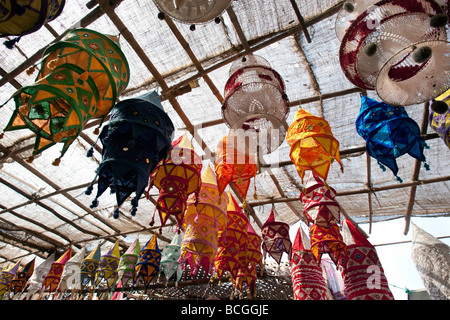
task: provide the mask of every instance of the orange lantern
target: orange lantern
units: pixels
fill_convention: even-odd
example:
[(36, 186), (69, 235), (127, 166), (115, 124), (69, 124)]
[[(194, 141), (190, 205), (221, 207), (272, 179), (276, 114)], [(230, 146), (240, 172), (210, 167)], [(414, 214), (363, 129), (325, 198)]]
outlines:
[(49, 293), (55, 291), (58, 286), (60, 282), (63, 271), (66, 263), (71, 257), (72, 251), (71, 253), (71, 248), (70, 248), (56, 261), (52, 263), (49, 273), (47, 275), (44, 280), (42, 290), (48, 289)]
[(303, 181), (306, 170), (311, 170), (321, 177), (325, 181), (327, 178), (331, 163), (335, 160), (339, 163), (343, 173), (343, 168), (340, 160), (339, 143), (333, 135), (330, 127), (327, 121), (323, 118), (314, 116), (305, 110), (300, 108), (296, 114), (293, 122), (290, 126), (287, 133), (286, 139), (290, 146), (290, 157)]
[(161, 226), (165, 225), (169, 215), (175, 216), (179, 227), (182, 225), (184, 213), (186, 209), (186, 204), (188, 196), (193, 193), (197, 198), (201, 183), (201, 174), (202, 164), (200, 156), (196, 153), (185, 133), (172, 143), (172, 150), (169, 154), (168, 158), (161, 160), (152, 173), (150, 177), (150, 185), (149, 190), (154, 185), (160, 190), (160, 194), (156, 204), (156, 209), (158, 210), (161, 221)]

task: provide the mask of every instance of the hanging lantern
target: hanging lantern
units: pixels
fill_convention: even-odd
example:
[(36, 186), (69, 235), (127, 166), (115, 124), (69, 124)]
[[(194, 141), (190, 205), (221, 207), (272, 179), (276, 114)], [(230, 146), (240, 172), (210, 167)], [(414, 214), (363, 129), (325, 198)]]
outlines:
[[(91, 204), (92, 208), (98, 205), (98, 199), (109, 186), (111, 192), (116, 194), (117, 206), (114, 212), (114, 218), (119, 218), (119, 208), (134, 191), (136, 196), (131, 200), (132, 207), (130, 215), (134, 216), (137, 210), (138, 202), (148, 184), (150, 174), (160, 160), (166, 156), (169, 151), (174, 129), (172, 122), (164, 111), (158, 93), (154, 91), (138, 98), (125, 100), (118, 103), (113, 109), (109, 123), (103, 128), (99, 138), (103, 144), (102, 161), (97, 169), (98, 183), (98, 189), (96, 197)], [(93, 186), (92, 183), (86, 191), (87, 195), (91, 193)]]
[(82, 262), (80, 269), (80, 276), (81, 288), (83, 289), (94, 284), (95, 276), (99, 263), (101, 255), (100, 244), (98, 244), (95, 249), (91, 252), (89, 254)]
[(292, 280), (293, 291), (295, 300), (328, 300), (327, 291), (327, 285), (323, 275), (323, 271), (317, 263), (310, 249), (311, 246), (309, 238), (300, 225), (292, 247), (292, 257), (290, 261), (290, 269)]
[(11, 35), (18, 36), (17, 38), (11, 40), (5, 41), (5, 45), (9, 48), (12, 48), (14, 44), (18, 42), (22, 36), (33, 33), (38, 30), (47, 23), (57, 18), (61, 13), (65, 5), (65, 0), (39, 0), (35, 1), (31, 0), (8, 0), (1, 3), (0, 6), (0, 37), (6, 37)]
[(441, 94), (450, 87), (450, 81), (446, 74), (450, 62), (448, 58), (449, 48), (445, 27), (448, 21), (448, 17), (442, 10), (441, 6), (433, 0), (413, 0), (367, 1), (348, 1), (338, 15), (336, 22), (336, 29), (339, 39), (341, 36), (340, 59), (341, 67), (348, 80), (355, 85), (364, 89), (372, 90), (376, 89), (378, 95), (385, 103), (404, 106), (424, 102)]
[(48, 292), (54, 292), (58, 286), (66, 263), (71, 257), (72, 252), (70, 247), (59, 259), (52, 263), (51, 267), (47, 275), (44, 280), (42, 288), (42, 290), (48, 290)]
[(172, 18), (183, 23), (191, 24), (190, 30), (195, 30), (195, 24), (205, 23), (214, 20), (217, 24), (221, 21), (219, 16), (227, 9), (232, 0), (176, 0), (172, 1), (162, 0), (153, 0), (160, 12), (158, 16), (160, 19), (164, 19), (164, 14), (166, 14)]
[(292, 251), (292, 243), (289, 236), (289, 225), (286, 223), (278, 221), (275, 221), (274, 210), (275, 210), (273, 205), (271, 212), (268, 218), (261, 228), (262, 236), (262, 246), (264, 257), (268, 254), (279, 264), (281, 260), (283, 253), (286, 253), (290, 260)]
[(117, 287), (125, 287), (129, 282), (134, 283), (136, 279), (136, 273), (135, 266), (138, 259), (139, 253), (141, 248), (140, 247), (139, 240), (137, 237), (133, 243), (121, 257), (119, 263), (118, 270), (118, 274)]
[(345, 244), (343, 241), (338, 224), (340, 221), (340, 207), (335, 199), (336, 195), (336, 191), (331, 187), (326, 184), (315, 174), (311, 171), (305, 186), (300, 195), (300, 200), (304, 206), (304, 215), (309, 225), (310, 231), (310, 235), (311, 251), (317, 262), (320, 263), (322, 254), (328, 253), (331, 259), (336, 263), (343, 251), (345, 251)]
[(383, 102), (378, 102), (361, 94), (361, 109), (356, 121), (356, 129), (358, 133), (366, 142), (366, 147), (369, 155), (376, 159), (383, 171), (387, 165), (396, 177), (398, 181), (402, 182), (401, 178), (397, 176), (399, 170), (395, 159), (406, 153), (418, 160), (424, 162), (425, 169), (430, 170), (423, 152), (424, 148), (428, 147), (421, 136), (420, 129), (416, 122), (409, 117), (404, 107), (387, 105)]
[(230, 76), (225, 86), (225, 96), (222, 108), (222, 116), (225, 122), (231, 129), (243, 131), (245, 136), (247, 136), (257, 143), (262, 153), (269, 153), (275, 150), (281, 145), (285, 138), (287, 125), (286, 120), (287, 114), (289, 110), (289, 104), (285, 89), (284, 82), (280, 75), (270, 67), (270, 64), (262, 57), (251, 54), (242, 58), (242, 60), (236, 60), (232, 65), (229, 72)]
[(202, 165), (201, 158), (195, 151), (186, 134), (184, 134), (172, 143), (172, 150), (167, 157), (161, 160), (151, 174), (150, 181), (150, 188), (154, 185), (159, 189), (160, 193), (156, 203), (156, 209), (158, 210), (161, 222), (161, 227), (165, 225), (170, 215), (174, 216), (177, 222), (178, 228), (182, 225), (187, 199), (190, 194), (198, 195), (201, 183), (201, 173)]
[(432, 129), (442, 138), (448, 148), (450, 149), (450, 113), (449, 109), (450, 101), (450, 89), (443, 94), (437, 97), (432, 101), (430, 102), (429, 119), (429, 124)]
[(250, 154), (241, 148), (242, 145), (235, 141), (231, 141), (237, 137), (231, 134), (229, 134), (221, 140), (217, 146), (216, 152), (215, 169), (219, 191), (221, 194), (229, 183), (232, 183), (243, 198), (244, 198), (244, 204), (250, 183), (250, 179), (255, 177), (258, 169), (256, 163), (255, 156)]
[(25, 290), (26, 288), (27, 283), (32, 274), (33, 274), (35, 265), (35, 258), (32, 259), (34, 260), (32, 260), (20, 269), (18, 271), (11, 284), (11, 291), (15, 294), (16, 294)]
[(228, 192), (228, 196), (227, 215), (228, 219), (226, 228), (219, 229), (218, 240), (219, 246), (214, 261), (215, 270), (218, 277), (223, 277), (226, 271), (230, 274), (232, 280), (235, 281), (237, 277), (239, 270), (247, 265), (247, 253), (248, 241), (247, 226), (249, 222), (248, 219), (230, 192)]
[(342, 228), (347, 250), (346, 254), (342, 256), (339, 262), (339, 267), (341, 271), (346, 292), (349, 300), (394, 300), (393, 296), (389, 288), (388, 283), (376, 251), (372, 244), (366, 238), (348, 219), (344, 219)]
[(323, 256), (321, 260), (321, 265), (323, 272), (324, 277), (330, 292), (334, 300), (347, 300), (347, 296), (345, 292), (345, 287), (343, 281), (342, 276), (338, 269), (332, 260), (327, 256)]
[(66, 263), (62, 272), (59, 284), (58, 291), (63, 292), (68, 290), (72, 290), (81, 289), (81, 279), (80, 275), (81, 267), (83, 261), (85, 257), (85, 246), (80, 251), (70, 258)]
[[(69, 32), (64, 39), (49, 46), (45, 51), (35, 83), (21, 88), (13, 96), (16, 108), (9, 122), (4, 131), (8, 131), (27, 128), (34, 132), (37, 136), (33, 152), (34, 155), (60, 142), (64, 144), (60, 157), (54, 161), (54, 165), (58, 165), (61, 158), (73, 142), (79, 135), (89, 120), (95, 118), (104, 118), (109, 112), (115, 103), (117, 98), (126, 87), (129, 79), (129, 70), (127, 61), (119, 46), (118, 37), (104, 35), (88, 29), (76, 29)], [(27, 161), (34, 160), (32, 155)]]
[(20, 266), (20, 261), (6, 268), (0, 272), (0, 299), (2, 299), (5, 293), (10, 290), (11, 285), (14, 278), (15, 277)]
[(161, 260), (160, 264), (161, 270), (164, 274), (167, 281), (174, 275), (176, 282), (180, 281), (183, 271), (181, 265), (178, 260), (179, 260), (181, 253), (181, 241), (183, 240), (183, 236), (178, 232), (172, 239), (171, 243), (169, 245), (165, 246), (162, 252)]
[(117, 279), (117, 271), (120, 258), (119, 245), (119, 241), (117, 240), (112, 248), (105, 254), (101, 256), (99, 261), (99, 265), (96, 271), (95, 278), (95, 285), (98, 286), (100, 282), (104, 279), (107, 283), (107, 287), (110, 288), (116, 283)]
[(189, 198), (187, 204), (184, 221), (184, 228), (185, 232), (183, 240), (181, 244), (181, 255), (179, 261), (183, 269), (189, 268), (191, 276), (196, 276), (200, 269), (202, 269), (205, 277), (213, 270), (214, 258), (216, 256), (218, 245), (218, 234), (220, 229), (225, 229), (227, 225), (227, 211), (228, 197), (225, 193), (220, 194), (218, 188), (216, 178), (214, 172), (208, 164), (201, 177), (201, 187), (198, 197), (192, 194)]
[(340, 157), (338, 140), (333, 135), (329, 123), (323, 118), (314, 116), (300, 107), (296, 114), (293, 122), (290, 126), (287, 134), (286, 139), (290, 146), (290, 158), (295, 165), (298, 173), (303, 181), (306, 170), (310, 170), (320, 176), (323, 180), (327, 179), (328, 174), (331, 164), (336, 160), (341, 167), (343, 173), (343, 168)]
[(150, 239), (144, 246), (139, 253), (138, 259), (135, 266), (136, 274), (136, 284), (142, 279), (144, 283), (146, 290), (154, 278), (158, 275), (160, 269), (161, 253), (158, 247), (156, 235), (155, 233)]
[(28, 290), (26, 299), (28, 300), (37, 292), (42, 289), (43, 283), (45, 278), (49, 272), (53, 263), (55, 260), (55, 253), (53, 252), (48, 258), (36, 267), (32, 275), (28, 281)]

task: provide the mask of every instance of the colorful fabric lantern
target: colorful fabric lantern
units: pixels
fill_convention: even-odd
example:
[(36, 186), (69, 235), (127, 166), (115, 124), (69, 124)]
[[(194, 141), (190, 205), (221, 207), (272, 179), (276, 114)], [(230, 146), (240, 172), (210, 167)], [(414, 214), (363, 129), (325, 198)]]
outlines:
[(37, 154), (59, 142), (64, 144), (61, 155), (53, 164), (57, 166), (68, 148), (79, 135), (89, 120), (95, 118), (102, 118), (109, 113), (120, 93), (126, 88), (129, 78), (129, 72), (128, 63), (119, 46), (118, 37), (104, 35), (88, 29), (76, 29), (69, 32), (62, 40), (51, 45), (46, 49), (40, 66), (40, 70), (34, 84), (22, 87), (13, 96), (16, 108), (9, 122), (4, 131), (28, 128), (37, 135), (32, 155), (27, 161), (33, 161), (33, 155)]
[(241, 209), (236, 201), (229, 191), (228, 196), (227, 215), (228, 219), (226, 228), (219, 229), (218, 240), (219, 246), (214, 261), (215, 270), (218, 277), (223, 277), (227, 271), (230, 274), (232, 281), (236, 281), (239, 270), (248, 264), (247, 255), (248, 240), (247, 228), (249, 221), (245, 214)]
[(350, 220), (346, 219), (343, 222), (342, 231), (347, 250), (346, 254), (340, 257), (338, 265), (341, 271), (347, 296), (349, 300), (394, 300), (393, 296), (389, 288), (388, 283), (386, 278), (375, 248), (357, 228), (352, 224)]
[(426, 289), (429, 295), (431, 300), (450, 300), (450, 289), (449, 285), (450, 279), (450, 247), (445, 243), (433, 236), (416, 225), (412, 223), (412, 232), (413, 230), (412, 240), (411, 257)]
[(32, 260), (20, 269), (18, 271), (11, 284), (11, 291), (15, 294), (16, 294), (25, 290), (26, 288), (27, 283), (32, 274), (33, 274), (35, 265), (35, 258), (32, 259)]
[(250, 154), (244, 150), (241, 150), (240, 145), (237, 141), (232, 142), (235, 136), (229, 134), (222, 139), (217, 146), (216, 152), (215, 169), (219, 191), (221, 194), (229, 183), (233, 184), (244, 199), (245, 199), (249, 188), (251, 178), (255, 177), (258, 169), (256, 164), (256, 160), (255, 156)]
[(43, 283), (42, 290), (48, 290), (48, 292), (54, 292), (58, 286), (66, 263), (71, 257), (72, 251), (70, 247), (59, 259), (52, 263), (51, 267), (49, 271), (49, 272), (45, 278)]
[(185, 232), (183, 240), (181, 244), (181, 255), (179, 261), (183, 269), (189, 268), (191, 276), (196, 276), (201, 267), (206, 277), (213, 269), (215, 255), (216, 256), (218, 245), (218, 234), (220, 229), (226, 229), (227, 223), (227, 214), (228, 196), (224, 193), (220, 194), (214, 172), (208, 164), (202, 175), (201, 188), (197, 199), (193, 194), (188, 199), (184, 222), (184, 228)]
[(322, 271), (310, 249), (311, 246), (309, 238), (303, 230), (301, 226), (299, 226), (292, 248), (292, 257), (290, 261), (290, 269), (292, 280), (293, 291), (295, 300), (328, 300), (327, 291), (327, 286)]
[(340, 221), (340, 207), (335, 199), (336, 195), (336, 191), (331, 187), (323, 182), (314, 172), (310, 172), (308, 179), (300, 195), (300, 200), (304, 206), (304, 215), (309, 225), (310, 231), (310, 236), (311, 250), (317, 262), (320, 263), (322, 254), (328, 253), (331, 259), (336, 263), (343, 251), (345, 251), (345, 244), (343, 241), (338, 224)]
[(20, 37), (34, 32), (38, 30), (45, 24), (57, 18), (61, 13), (65, 5), (65, 0), (9, 0), (7, 1), (3, 1), (0, 5), (0, 37), (4, 37), (12, 35), (19, 37), (11, 40), (5, 41), (5, 45), (10, 48), (21, 39)]
[(331, 164), (336, 160), (341, 167), (343, 173), (343, 168), (340, 157), (338, 140), (333, 135), (329, 123), (323, 118), (314, 116), (300, 107), (296, 114), (293, 122), (290, 126), (287, 133), (286, 140), (290, 146), (290, 159), (295, 165), (298, 173), (303, 181), (306, 170), (310, 170), (320, 176), (323, 180), (327, 179), (328, 174)]
[(104, 279), (107, 283), (107, 287), (110, 288), (116, 283), (117, 279), (117, 271), (120, 258), (119, 241), (117, 240), (112, 248), (105, 254), (101, 256), (99, 261), (99, 265), (96, 271), (95, 282), (96, 286), (98, 286), (100, 282)]
[(118, 275), (117, 286), (123, 287), (127, 286), (129, 282), (134, 283), (136, 279), (136, 273), (135, 266), (138, 259), (139, 253), (141, 248), (140, 247), (139, 240), (137, 237), (132, 244), (127, 250), (121, 257), (119, 262), (118, 271)]
[(189, 195), (194, 194), (197, 198), (201, 183), (201, 175), (202, 165), (201, 158), (195, 151), (186, 134), (184, 134), (172, 143), (172, 150), (167, 158), (162, 159), (158, 164), (152, 173), (150, 179), (150, 188), (154, 185), (159, 189), (160, 193), (156, 203), (156, 209), (158, 210), (161, 222), (161, 226), (165, 225), (170, 215), (174, 216), (177, 222), (177, 226), (181, 227), (186, 207), (186, 202)]
[(88, 256), (83, 260), (80, 269), (80, 276), (81, 288), (83, 289), (94, 284), (95, 277), (96, 271), (98, 267), (101, 255), (100, 244), (98, 244), (94, 250), (90, 252)]
[(450, 112), (449, 108), (450, 102), (450, 89), (443, 94), (437, 97), (432, 101), (430, 102), (429, 119), (429, 124), (432, 129), (442, 138), (448, 148), (450, 149)]
[(179, 281), (183, 273), (182, 267), (178, 260), (179, 260), (181, 253), (181, 242), (183, 238), (182, 234), (178, 233), (172, 238), (170, 245), (165, 246), (162, 252), (161, 260), (160, 264), (161, 270), (164, 274), (167, 281), (173, 276), (175, 276), (175, 281)]
[(262, 246), (264, 257), (268, 254), (279, 264), (281, 260), (283, 253), (287, 254), (289, 259), (291, 258), (292, 250), (292, 243), (290, 239), (289, 232), (289, 224), (279, 221), (275, 221), (274, 208), (273, 206), (271, 212), (266, 222), (263, 225), (261, 229), (262, 235)]
[(251, 54), (242, 58), (242, 60), (236, 60), (231, 66), (229, 73), (230, 76), (225, 86), (224, 101), (222, 108), (222, 116), (225, 122), (231, 129), (244, 131), (246, 135), (256, 141), (259, 146), (259, 150), (263, 153), (269, 153), (277, 149), (283, 143), (286, 133), (286, 119), (289, 108), (289, 102), (285, 90), (284, 82), (279, 73), (272, 69), (269, 63), (262, 57)]
[(36, 267), (33, 273), (28, 282), (28, 287), (27, 298), (25, 299), (29, 300), (34, 294), (42, 289), (44, 280), (50, 270), (52, 265), (55, 260), (55, 253), (53, 252), (48, 258)]
[[(98, 205), (98, 199), (109, 186), (111, 192), (116, 194), (117, 206), (113, 215), (116, 220), (119, 216), (119, 208), (130, 195), (135, 191), (135, 196), (131, 201), (132, 206), (131, 213), (133, 217), (136, 213), (139, 199), (147, 187), (150, 174), (160, 160), (165, 157), (169, 151), (174, 129), (172, 121), (164, 111), (159, 95), (154, 91), (137, 98), (124, 100), (114, 106), (109, 123), (103, 128), (99, 138), (103, 144), (102, 161), (97, 169), (98, 183), (97, 194), (91, 205), (92, 209)], [(86, 189), (86, 194), (91, 194), (94, 182)]]
[(158, 247), (156, 234), (154, 234), (144, 246), (139, 253), (138, 259), (135, 266), (136, 274), (136, 284), (142, 279), (146, 290), (154, 278), (155, 280), (160, 270), (161, 253)]
[(409, 117), (404, 107), (400, 106), (392, 106), (385, 103), (376, 101), (361, 94), (361, 108), (355, 124), (357, 132), (366, 142), (367, 151), (371, 157), (375, 158), (384, 172), (386, 165), (397, 178), (398, 181), (402, 182), (401, 178), (397, 176), (399, 169), (397, 165), (396, 158), (407, 153), (418, 160), (424, 162), (425, 169), (430, 170), (423, 152), (425, 147), (428, 148), (421, 136), (420, 129), (416, 122)]
[(11, 285), (14, 278), (20, 266), (20, 261), (16, 263), (10, 266), (9, 266), (0, 272), (0, 299), (2, 299), (5, 293), (10, 290)]
[(323, 272), (324, 277), (330, 292), (334, 300), (347, 300), (347, 296), (345, 292), (345, 286), (343, 281), (342, 276), (337, 267), (331, 259), (331, 258), (327, 256), (323, 256), (321, 260), (321, 265)]
[(71, 257), (66, 263), (62, 274), (60, 279), (58, 291), (63, 292), (68, 290), (72, 290), (81, 289), (81, 279), (80, 275), (81, 267), (83, 261), (85, 257), (85, 252), (86, 250), (84, 246), (80, 251)]

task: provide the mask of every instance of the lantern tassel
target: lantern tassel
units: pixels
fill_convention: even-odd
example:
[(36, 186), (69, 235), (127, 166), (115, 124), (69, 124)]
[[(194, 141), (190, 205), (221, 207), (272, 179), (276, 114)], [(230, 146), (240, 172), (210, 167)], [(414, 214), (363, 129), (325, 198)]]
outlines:
[(8, 49), (13, 49), (15, 44), (18, 43), (21, 38), (20, 35), (19, 37), (13, 38), (14, 39), (4, 41), (3, 45), (4, 44)]

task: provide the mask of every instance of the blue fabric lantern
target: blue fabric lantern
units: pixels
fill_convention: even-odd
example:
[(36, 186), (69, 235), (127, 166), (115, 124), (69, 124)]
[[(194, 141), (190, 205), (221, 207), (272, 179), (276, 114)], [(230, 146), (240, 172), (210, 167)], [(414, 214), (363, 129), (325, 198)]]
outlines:
[[(98, 179), (98, 189), (96, 197), (91, 204), (91, 208), (98, 206), (98, 199), (109, 186), (111, 193), (116, 193), (117, 207), (114, 212), (114, 218), (119, 218), (119, 208), (134, 191), (135, 195), (131, 202), (132, 206), (131, 215), (135, 215), (138, 205), (138, 201), (148, 184), (150, 174), (161, 159), (165, 158), (170, 150), (174, 131), (173, 123), (163, 109), (159, 95), (154, 91), (137, 98), (124, 100), (116, 104), (111, 113), (110, 121), (102, 130), (99, 137), (103, 145), (102, 156), (102, 161), (96, 171)], [(91, 194), (93, 187), (93, 181), (86, 191), (86, 194)], [(92, 154), (92, 147), (87, 156)]]
[(360, 113), (356, 121), (356, 129), (358, 133), (366, 142), (367, 151), (373, 158), (377, 159), (379, 166), (385, 171), (385, 166), (392, 170), (398, 181), (402, 182), (401, 178), (397, 176), (399, 169), (395, 159), (406, 153), (420, 161), (425, 162), (425, 168), (429, 170), (423, 151), (425, 147), (429, 148), (421, 137), (420, 129), (416, 122), (409, 117), (404, 107), (400, 106), (394, 106), (374, 100), (361, 94), (361, 106)]

